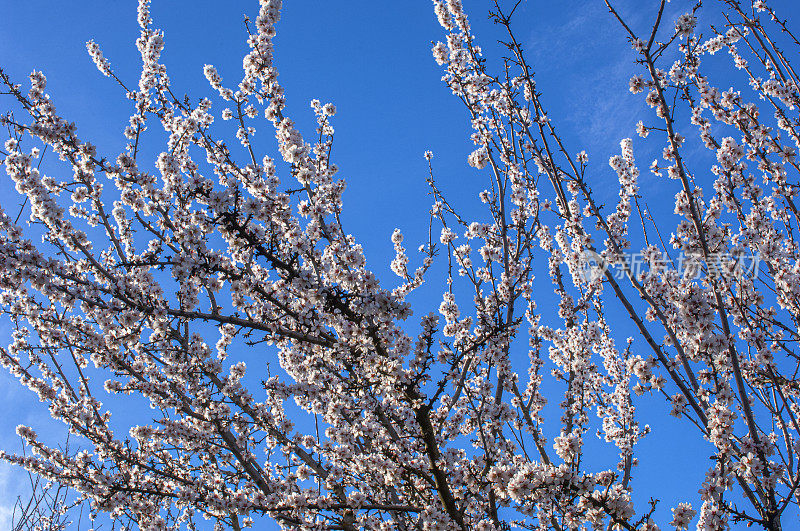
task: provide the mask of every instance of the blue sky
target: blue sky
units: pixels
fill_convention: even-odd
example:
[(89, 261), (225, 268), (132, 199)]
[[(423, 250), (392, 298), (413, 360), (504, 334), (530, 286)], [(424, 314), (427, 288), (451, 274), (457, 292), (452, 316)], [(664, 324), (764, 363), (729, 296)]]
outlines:
[[(276, 42), (276, 62), (288, 99), (288, 113), (310, 137), (315, 126), (308, 102), (314, 98), (336, 104), (334, 158), (349, 186), (345, 196), (345, 228), (363, 242), (370, 264), (387, 283), (393, 278), (388, 266), (393, 253), (389, 237), (396, 226), (404, 231), (409, 250), (427, 238), (427, 165), (422, 152), (433, 150), (436, 176), (451, 201), (473, 212), (486, 177), (466, 165), (470, 130), (465, 111), (440, 81), (441, 71), (430, 55), (431, 42), (443, 38), (429, 1), (349, 0), (345, 2), (286, 0)], [(553, 122), (560, 128), (573, 152), (586, 149), (596, 170), (592, 183), (602, 203), (617, 197), (616, 178), (605, 162), (617, 152), (620, 138), (635, 137), (634, 125), (642, 116), (643, 98), (629, 94), (626, 83), (635, 70), (623, 33), (599, 0), (529, 0), (517, 13), (518, 34), (526, 45)], [(83, 0), (79, 2), (31, 0), (6, 3), (0, 23), (0, 61), (6, 71), (23, 84), (32, 68), (42, 69), (48, 78), (48, 88), (61, 114), (78, 123), (80, 136), (94, 142), (102, 152), (112, 156), (123, 150), (129, 107), (117, 84), (99, 74), (85, 51), (85, 41), (95, 39), (120, 77), (134, 83), (138, 76), (136, 1)], [(213, 95), (203, 75), (203, 64), (214, 64), (229, 85), (240, 78), (241, 58), (246, 49), (243, 15), (256, 16), (257, 1), (155, 0), (152, 9), (155, 26), (164, 29), (166, 45), (162, 58), (175, 88), (196, 98)], [(662, 401), (643, 399), (641, 407), (662, 422), (642, 444), (642, 465), (635, 473), (641, 499), (660, 498), (664, 501), (659, 513), (664, 518), (674, 500), (693, 499), (708, 462), (698, 445), (686, 446), (695, 433), (665, 414)], [(49, 414), (4, 373), (0, 377), (0, 449), (18, 448), (13, 429), (19, 423), (44, 424)], [(497, 30), (485, 17), (488, 1), (464, 0), (475, 32), (488, 54), (496, 53)], [(616, 2), (635, 27), (646, 28), (653, 0), (625, 0)], [(7, 212), (16, 212), (17, 198), (7, 178), (0, 178), (0, 203)], [(417, 317), (438, 307), (437, 286), (417, 297)], [(0, 465), (0, 498), (14, 494), (17, 474)], [(689, 8), (690, 2), (674, 0), (668, 5), (668, 21)], [(800, 7), (791, 0), (774, 3), (786, 16), (800, 15)], [(272, 133), (265, 123), (256, 139), (272, 150)], [(8, 325), (0, 322), (0, 342), (7, 343)], [(655, 157), (636, 154), (643, 167)], [(643, 176), (643, 191), (656, 185)]]

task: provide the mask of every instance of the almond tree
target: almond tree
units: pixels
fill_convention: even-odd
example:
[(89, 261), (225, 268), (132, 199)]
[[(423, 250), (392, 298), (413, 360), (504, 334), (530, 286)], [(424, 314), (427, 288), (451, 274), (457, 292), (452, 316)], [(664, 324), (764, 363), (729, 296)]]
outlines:
[[(468, 111), (475, 149), (467, 161), (486, 178), (484, 223), (465, 216), (437, 183), (431, 154), (431, 236), (413, 265), (398, 229), (392, 236), (399, 285), (386, 288), (366, 263), (362, 246), (341, 224), (344, 185), (331, 158), (334, 105), (311, 102), (319, 126), (308, 143), (288, 116), (272, 53), (281, 0), (264, 0), (248, 34), (243, 79), (232, 89), (210, 64), (204, 72), (224, 109), (175, 95), (160, 56), (165, 41), (149, 15), (149, 0), (139, 0), (141, 73), (137, 86), (118, 77), (96, 43), (86, 45), (99, 70), (120, 85), (133, 106), (125, 153), (103, 155), (55, 110), (42, 72), (34, 71), (25, 89), (0, 69), (0, 79), (20, 112), (5, 114), (4, 168), (31, 209), (27, 228), (7, 212), (0, 219), (0, 301), (14, 328), (13, 343), (0, 352), (2, 364), (41, 399), (82, 445), (74, 457), (41, 441), (29, 426), (17, 429), (36, 454), (1, 457), (81, 494), (92, 511), (132, 520), (143, 530), (192, 528), (204, 518), (237, 530), (270, 517), (286, 529), (656, 529), (656, 502), (635, 506), (633, 472), (640, 458), (635, 445), (651, 430), (636, 418), (636, 395), (664, 396), (668, 409), (706, 439), (710, 463), (696, 509), (688, 500), (671, 509), (675, 528), (725, 529), (737, 522), (775, 531), (796, 518), (800, 483), (798, 436), (800, 275), (797, 207), (800, 81), (790, 62), (800, 45), (788, 22), (762, 0), (690, 4), (678, 20), (666, 20), (664, 0), (639, 7), (652, 11), (652, 27), (640, 34), (610, 0), (604, 3), (632, 46), (637, 70), (629, 85), (651, 108), (636, 129), (662, 155), (649, 167), (673, 196), (677, 226), (644, 208), (632, 139), (621, 140), (621, 153), (596, 166), (556, 131), (511, 22), (521, 2), (491, 5), (493, 20), (505, 31), (502, 62), (485, 60), (459, 0), (432, 1), (447, 38), (432, 47), (445, 83)], [(431, 267), (444, 267), (447, 279), (438, 309), (421, 308), (414, 324), (407, 296), (424, 284)], [(120, 432), (110, 413), (125, 401), (117, 395), (134, 395), (150, 401), (151, 421)], [(618, 204), (605, 210), (591, 190), (592, 178), (611, 170), (619, 180)], [(262, 385), (250, 386), (243, 357), (250, 348), (278, 360), (278, 374), (253, 374)], [(583, 453), (596, 428), (619, 455), (612, 463), (588, 459)], [(140, 155), (149, 129), (162, 126), (170, 138), (155, 162)], [(257, 126), (274, 128), (278, 156), (261, 153), (250, 143)], [(556, 317), (538, 308), (542, 272), (558, 300)], [(67, 170), (46, 176), (37, 166), (46, 149), (57, 154)], [(722, 8), (725, 26), (697, 30), (703, 10)], [(743, 86), (722, 91), (711, 76), (728, 66)], [(215, 135), (215, 117), (239, 124), (235, 143)], [(696, 146), (708, 148), (718, 163), (706, 165)], [(619, 333), (625, 319), (638, 331), (634, 339)], [(548, 399), (560, 408), (560, 417), (545, 410)], [(545, 389), (561, 389), (563, 396), (545, 396)]]

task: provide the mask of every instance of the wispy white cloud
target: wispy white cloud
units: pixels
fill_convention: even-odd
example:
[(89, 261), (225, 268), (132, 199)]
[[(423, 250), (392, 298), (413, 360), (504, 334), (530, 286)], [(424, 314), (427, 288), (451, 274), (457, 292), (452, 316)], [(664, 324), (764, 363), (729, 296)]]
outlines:
[(0, 529), (11, 529), (13, 508), (18, 493), (12, 492), (9, 486), (11, 483), (10, 478), (16, 473), (9, 464), (4, 462), (0, 462)]
[[(628, 89), (628, 80), (642, 68), (635, 64), (635, 55), (627, 40), (627, 33), (601, 2), (585, 2), (566, 0), (563, 6), (556, 9), (552, 7), (530, 8), (533, 16), (541, 15), (532, 25), (526, 44), (529, 59), (536, 69), (538, 86), (544, 93), (544, 103), (557, 127), (568, 140), (568, 145), (577, 151), (585, 149), (594, 160), (599, 173), (593, 177), (595, 183), (604, 182), (603, 161), (619, 151), (619, 141), (623, 138), (636, 137), (635, 125), (638, 120), (653, 116), (641, 95), (632, 95)], [(631, 28), (647, 37), (653, 20), (653, 9), (643, 9), (640, 0), (615, 0), (613, 4)], [(666, 30), (686, 6), (669, 5), (663, 17), (662, 28)], [(616, 176), (609, 170), (605, 178), (616, 181)], [(643, 162), (651, 154), (640, 153)], [(609, 187), (608, 194), (615, 194), (614, 189)]]

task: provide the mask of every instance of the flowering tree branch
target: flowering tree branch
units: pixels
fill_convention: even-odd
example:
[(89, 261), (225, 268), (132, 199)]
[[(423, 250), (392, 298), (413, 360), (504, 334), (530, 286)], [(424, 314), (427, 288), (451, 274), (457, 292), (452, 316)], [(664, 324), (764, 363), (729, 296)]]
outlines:
[[(667, 242), (662, 237), (671, 220), (640, 209), (645, 196), (631, 138), (608, 160), (619, 194), (610, 212), (591, 187), (608, 168), (591, 164), (554, 125), (512, 22), (522, 4), (492, 1), (491, 18), (503, 32), (501, 61), (486, 59), (459, 0), (433, 0), (434, 12), (447, 36), (431, 50), (448, 88), (463, 104), (473, 130), (468, 164), (486, 176), (483, 223), (455, 205), (435, 177), (433, 155), (426, 152), (433, 207), (419, 265), (413, 270), (400, 229), (391, 234), (398, 285), (390, 290), (367, 264), (361, 244), (341, 224), (344, 185), (332, 160), (334, 105), (310, 102), (318, 127), (309, 144), (289, 116), (273, 57), (281, 0), (261, 0), (258, 17), (246, 21), (248, 51), (240, 83), (231, 89), (212, 64), (203, 71), (220, 104), (177, 97), (160, 58), (165, 38), (150, 19), (149, 0), (139, 0), (141, 74), (137, 84), (119, 78), (94, 40), (86, 48), (101, 73), (117, 82), (132, 105), (125, 152), (106, 157), (57, 111), (41, 72), (34, 71), (27, 91), (0, 68), (0, 79), (17, 112), (5, 114), (4, 169), (30, 209), (27, 228), (7, 213), (0, 213), (0, 306), (15, 331), (0, 360), (76, 437), (81, 449), (76, 455), (48, 445), (28, 426), (17, 428), (35, 455), (0, 454), (115, 519), (128, 519), (143, 529), (180, 529), (204, 518), (237, 530), (269, 517), (286, 529), (658, 529), (656, 499), (636, 508), (637, 485), (638, 443), (659, 425), (640, 425), (636, 404), (642, 394), (664, 397), (669, 413), (693, 425), (711, 457), (697, 512), (687, 497), (672, 508), (671, 526), (685, 530), (697, 515), (699, 529), (724, 529), (739, 521), (777, 531), (800, 500), (798, 342), (800, 318), (797, 152), (800, 147), (800, 80), (790, 61), (800, 45), (787, 21), (762, 1), (719, 0), (726, 26), (700, 33), (701, 1), (671, 23), (663, 0), (652, 11), (653, 24), (640, 33), (611, 0), (604, 3), (634, 50), (638, 69), (629, 86), (652, 110), (636, 128), (662, 155), (649, 166), (661, 191), (673, 190), (676, 223)], [(423, 287), (436, 266), (447, 278), (438, 309), (410, 325), (409, 294)], [(719, 90), (711, 83), (723, 48), (752, 93)], [(135, 397), (151, 406), (123, 432), (112, 413)], [(167, 144), (153, 162), (141, 155), (151, 127), (167, 132)], [(262, 154), (252, 141), (259, 127), (273, 131), (276, 155)], [(68, 171), (48, 176), (40, 165), (46, 149), (57, 155)], [(248, 351), (269, 359), (276, 374), (247, 371)], [(610, 462), (590, 459), (590, 444), (611, 444), (617, 455)], [(216, 119), (233, 123), (237, 137), (229, 144), (219, 136)], [(623, 337), (619, 316), (630, 321), (637, 337)], [(646, 220), (655, 227), (659, 244), (650, 242)], [(709, 166), (698, 152), (707, 148), (716, 161)], [(586, 440), (595, 431), (603, 442)]]

